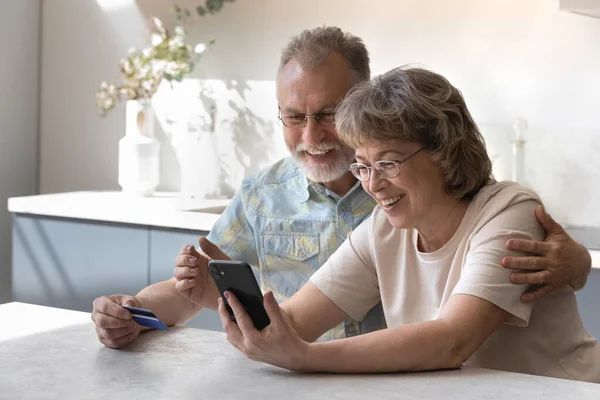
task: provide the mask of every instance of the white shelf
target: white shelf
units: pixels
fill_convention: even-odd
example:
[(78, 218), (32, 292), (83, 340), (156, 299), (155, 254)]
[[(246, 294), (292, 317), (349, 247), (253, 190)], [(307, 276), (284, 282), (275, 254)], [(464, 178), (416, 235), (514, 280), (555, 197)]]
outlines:
[(596, 18), (600, 18), (600, 0), (560, 0), (559, 5), (560, 10), (569, 11), (578, 14), (580, 14)]
[(600, 251), (590, 250), (590, 252), (592, 260), (592, 268), (599, 269), (600, 269)]

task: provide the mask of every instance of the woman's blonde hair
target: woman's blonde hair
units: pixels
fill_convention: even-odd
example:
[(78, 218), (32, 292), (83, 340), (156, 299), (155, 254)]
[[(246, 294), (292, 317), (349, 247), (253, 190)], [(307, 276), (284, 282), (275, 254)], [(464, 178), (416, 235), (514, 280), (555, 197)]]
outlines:
[(348, 146), (355, 148), (375, 143), (401, 139), (421, 143), (430, 158), (443, 169), (447, 193), (458, 198), (471, 198), (486, 184), (492, 179), (492, 165), (487, 153), (484, 140), (469, 112), (460, 91), (453, 86), (443, 76), (421, 68), (399, 67), (353, 87), (336, 111), (336, 127), (341, 141)]

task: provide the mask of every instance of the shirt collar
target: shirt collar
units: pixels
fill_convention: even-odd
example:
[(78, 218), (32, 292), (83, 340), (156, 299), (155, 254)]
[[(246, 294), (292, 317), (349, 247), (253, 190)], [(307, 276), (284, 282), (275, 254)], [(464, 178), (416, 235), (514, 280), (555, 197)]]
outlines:
[(311, 183), (306, 176), (302, 171), (300, 171), (299, 178), (299, 189), (298, 193), (300, 198), (301, 203), (304, 204), (309, 199), (310, 195), (310, 189), (315, 190), (312, 187)]
[[(296, 189), (296, 192), (298, 195), (302, 204), (306, 202), (310, 197), (311, 191), (321, 195), (328, 196), (333, 198), (337, 201), (341, 200), (341, 197), (337, 194), (331, 191), (321, 184), (313, 182), (308, 179), (305, 174), (299, 171), (298, 185)], [(344, 197), (352, 195), (357, 191), (363, 192), (361, 181), (357, 181)]]
[[(310, 181), (303, 172), (295, 159), (290, 156), (290, 159), (294, 164), (297, 174), (292, 187), (293, 191), (298, 195), (299, 199), (302, 204), (306, 203), (310, 197), (311, 191), (318, 194), (332, 197), (339, 201), (341, 198), (336, 194), (323, 186), (323, 185)], [(359, 193), (371, 197), (363, 190), (361, 182), (357, 180), (354, 185), (344, 197), (355, 195)]]

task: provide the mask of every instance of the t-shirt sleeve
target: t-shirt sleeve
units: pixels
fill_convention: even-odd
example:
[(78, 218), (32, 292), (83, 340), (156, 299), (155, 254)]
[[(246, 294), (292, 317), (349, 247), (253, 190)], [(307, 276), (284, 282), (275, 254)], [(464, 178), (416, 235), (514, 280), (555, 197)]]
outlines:
[(473, 236), (459, 282), (455, 287), (452, 294), (469, 294), (487, 300), (511, 314), (506, 324), (518, 326), (527, 326), (533, 305), (529, 303), (523, 303), (519, 298), (529, 286), (513, 284), (509, 280), (512, 271), (501, 266), (500, 262), (504, 256), (525, 254), (506, 250), (506, 240), (511, 239), (543, 240), (545, 236), (544, 230), (536, 219), (534, 212), (537, 202), (528, 200), (507, 207), (488, 222)]
[(348, 237), (323, 266), (322, 266), (311, 276), (310, 281), (323, 293), (347, 314), (356, 321), (361, 321), (366, 315), (380, 300), (379, 285), (371, 251), (371, 237), (370, 232), (371, 218), (368, 218), (359, 225)]

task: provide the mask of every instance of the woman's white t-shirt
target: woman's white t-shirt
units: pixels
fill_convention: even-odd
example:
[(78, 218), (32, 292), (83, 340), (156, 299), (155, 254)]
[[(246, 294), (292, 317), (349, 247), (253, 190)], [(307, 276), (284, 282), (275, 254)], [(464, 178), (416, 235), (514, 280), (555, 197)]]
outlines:
[(499, 264), (504, 256), (517, 254), (506, 249), (506, 241), (510, 238), (543, 240), (546, 234), (535, 217), (534, 210), (539, 201), (535, 193), (512, 182), (488, 184), (473, 198), (456, 233), (441, 249), (431, 253), (421, 253), (417, 247), (417, 232), (413, 229), (397, 229), (390, 225), (384, 212), (377, 206), (371, 217), (358, 227), (332, 256), (311, 278), (312, 283), (353, 319), (362, 320), (368, 311), (381, 300), (388, 328), (435, 319), (450, 297), (456, 294), (468, 294), (487, 300), (511, 314), (510, 319), (492, 334), (468, 361), (466, 365), (516, 372), (595, 382), (600, 382), (600, 345), (584, 328), (578, 312), (576, 298), (570, 286), (557, 291), (533, 303), (521, 303), (520, 296), (528, 287), (509, 283), (510, 272)]

